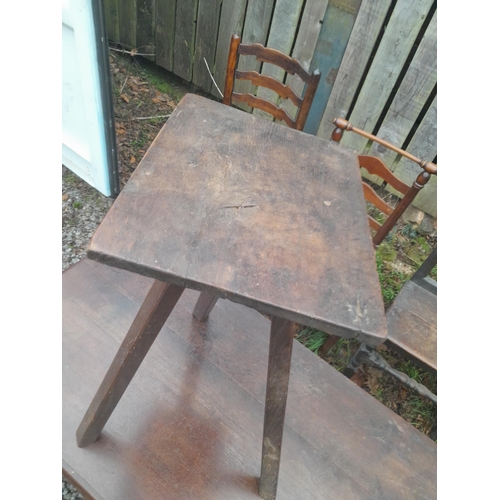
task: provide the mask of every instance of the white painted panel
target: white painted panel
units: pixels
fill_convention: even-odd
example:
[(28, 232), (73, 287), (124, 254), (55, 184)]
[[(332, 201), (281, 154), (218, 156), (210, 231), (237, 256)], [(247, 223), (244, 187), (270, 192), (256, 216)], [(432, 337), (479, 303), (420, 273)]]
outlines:
[(109, 89), (103, 89), (108, 81), (102, 74), (109, 67), (98, 63), (98, 52), (106, 42), (103, 35), (96, 43), (96, 30), (101, 31), (101, 22), (97, 27), (94, 23), (95, 17), (92, 8), (98, 8), (99, 4), (90, 0), (63, 0), (62, 5), (62, 164), (107, 196), (117, 195), (116, 148), (114, 139), (113, 122), (109, 115), (109, 107), (102, 97)]

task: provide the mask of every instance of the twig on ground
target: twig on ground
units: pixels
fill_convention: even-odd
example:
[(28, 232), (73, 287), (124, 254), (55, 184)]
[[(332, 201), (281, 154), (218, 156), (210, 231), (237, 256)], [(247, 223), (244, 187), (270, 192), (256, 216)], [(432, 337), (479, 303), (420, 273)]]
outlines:
[(120, 90), (120, 94), (122, 94), (128, 79), (128, 75), (125, 79), (125, 80)]
[(214, 84), (221, 96), (222, 97), (224, 97), (223, 93), (220, 90), (211, 73), (207, 62), (205, 57), (203, 58), (210, 76)]
[(155, 56), (155, 54), (150, 54), (138, 53), (133, 50), (131, 51), (127, 51), (123, 49), (118, 49), (110, 47), (109, 48), (110, 50), (118, 52), (123, 53), (129, 54), (133, 56)]
[(127, 121), (140, 120), (145, 120), (161, 118), (167, 118), (171, 116), (170, 114), (168, 115), (162, 115), (143, 117), (134, 117), (127, 120)]

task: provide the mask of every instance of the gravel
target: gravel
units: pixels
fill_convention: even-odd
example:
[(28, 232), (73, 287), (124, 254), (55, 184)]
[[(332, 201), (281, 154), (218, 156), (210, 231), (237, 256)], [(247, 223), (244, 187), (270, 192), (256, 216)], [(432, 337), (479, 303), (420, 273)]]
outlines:
[[(91, 237), (113, 203), (113, 199), (105, 196), (63, 166), (62, 171), (62, 270), (64, 270), (85, 256), (87, 247)], [(62, 484), (62, 500), (83, 500), (83, 496), (69, 483), (63, 477)]]

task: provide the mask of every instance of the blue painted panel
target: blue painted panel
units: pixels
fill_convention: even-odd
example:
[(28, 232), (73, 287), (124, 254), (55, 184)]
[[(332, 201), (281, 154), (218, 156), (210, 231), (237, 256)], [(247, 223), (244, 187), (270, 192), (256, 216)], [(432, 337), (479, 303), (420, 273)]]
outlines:
[(321, 73), (321, 79), (304, 128), (304, 132), (316, 135), (343, 57), (347, 46), (361, 2), (361, 0), (330, 0), (325, 15), (311, 64), (309, 70), (319, 69)]

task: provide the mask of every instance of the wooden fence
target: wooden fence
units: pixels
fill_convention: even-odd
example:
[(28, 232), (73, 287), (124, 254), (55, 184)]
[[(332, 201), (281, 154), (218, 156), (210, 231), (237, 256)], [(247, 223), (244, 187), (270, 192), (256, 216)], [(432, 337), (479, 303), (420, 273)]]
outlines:
[[(278, 49), (298, 59), (306, 69), (320, 69), (322, 76), (304, 131), (328, 139), (333, 129), (332, 120), (338, 116), (346, 118), (356, 126), (374, 134), (424, 159), (437, 162), (437, 107), (436, 0), (103, 0), (109, 40), (141, 53), (154, 54), (151, 58), (157, 64), (210, 93), (220, 96), (210, 77), (207, 65), (219, 87), (223, 90), (230, 38), (233, 33), (240, 34), (243, 43), (258, 43)], [(361, 153), (378, 156), (405, 182), (412, 183), (419, 170), (418, 166), (390, 151), (353, 134), (346, 133), (341, 143)], [(436, 217), (437, 180), (434, 176), (429, 185), (417, 196), (414, 205)], [(245, 69), (257, 69), (282, 79), (284, 74), (259, 65), (255, 61), (245, 63)], [(302, 90), (299, 78), (291, 77), (286, 81), (298, 91)]]

